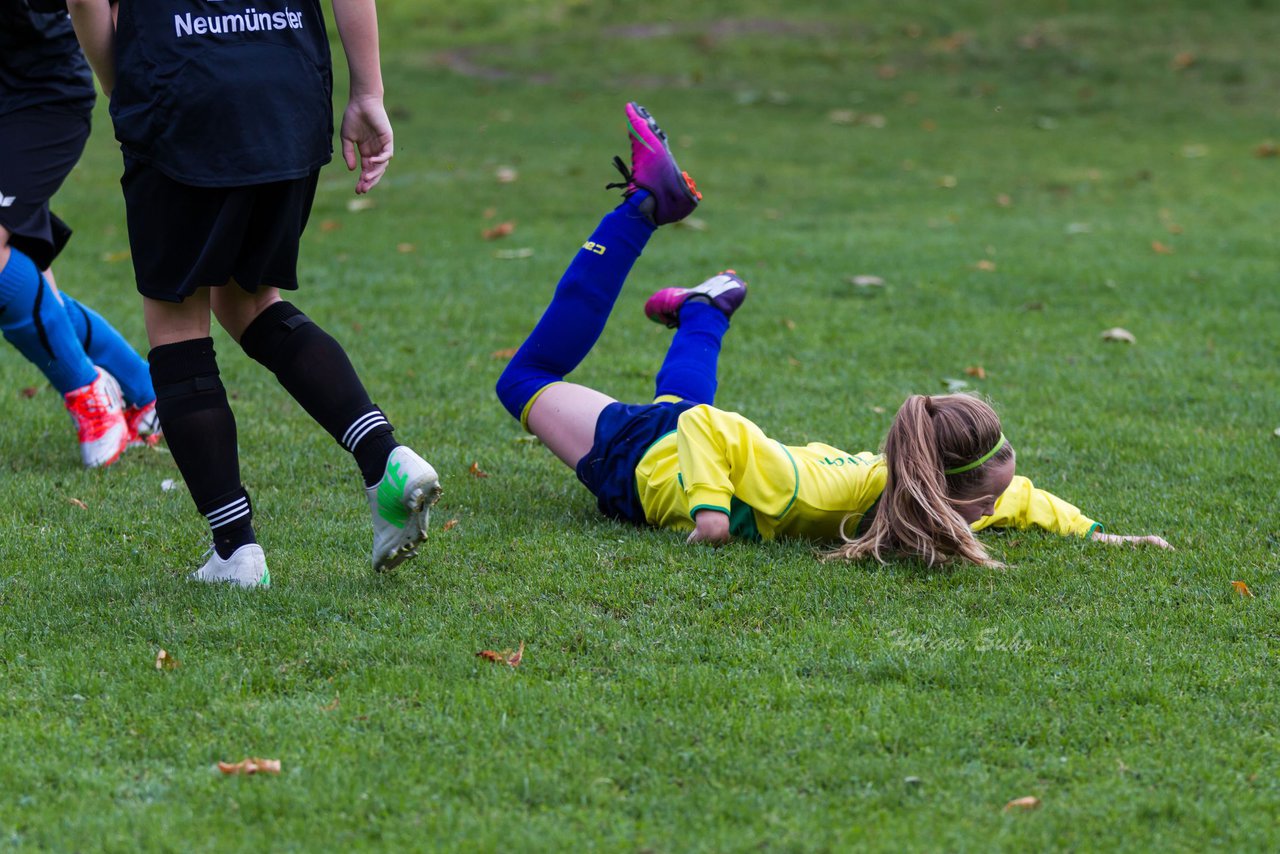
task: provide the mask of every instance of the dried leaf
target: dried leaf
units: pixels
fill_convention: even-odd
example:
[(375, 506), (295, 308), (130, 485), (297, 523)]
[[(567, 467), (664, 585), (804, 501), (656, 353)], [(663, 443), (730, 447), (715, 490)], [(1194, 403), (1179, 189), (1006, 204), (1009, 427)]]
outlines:
[(988, 259), (981, 259), (972, 266), (976, 270), (987, 272), (994, 272), (997, 268), (995, 262)]
[(38, 392), (37, 387), (25, 387), (20, 390), (21, 396), (28, 399), (34, 398)]
[(1272, 158), (1280, 156), (1280, 145), (1271, 140), (1267, 140), (1254, 148), (1254, 155), (1259, 158)]
[(324, 706), (320, 707), (321, 711), (327, 711), (325, 712), (335, 711), (340, 707), (340, 697), (339, 693), (335, 692), (335, 696), (331, 702)]
[(180, 662), (165, 650), (161, 647), (156, 654), (154, 665), (156, 670), (173, 670), (180, 666)]
[(1231, 584), (1237, 593), (1243, 598), (1255, 598), (1254, 595), (1244, 581), (1232, 581)]
[(841, 125), (851, 125), (857, 123), (858, 115), (857, 111), (846, 109), (833, 109), (828, 114), (828, 118), (831, 123)]
[(697, 217), (688, 217), (677, 222), (675, 227), (687, 230), (691, 230), (697, 232), (704, 232), (708, 230), (708, 225), (704, 219)]
[(937, 186), (941, 188), (950, 189), (955, 188), (958, 182), (956, 177), (953, 175), (943, 175), (938, 179)]
[(469, 474), (476, 478), (485, 478), (489, 477), (489, 474), (480, 469), (478, 463), (474, 460), (469, 469)]
[(74, 498), (67, 498), (67, 502), (83, 510), (87, 510), (87, 505), (81, 500), (73, 497)]
[(1102, 332), (1101, 336), (1104, 341), (1120, 342), (1132, 344), (1136, 342), (1136, 338), (1132, 333), (1125, 329), (1118, 327), (1113, 327)]
[(217, 762), (217, 768), (224, 774), (230, 775), (234, 774), (251, 775), (258, 773), (277, 774), (281, 772), (281, 760), (251, 757), (244, 759), (237, 763)]
[(884, 407), (877, 405), (871, 407), (873, 413), (878, 414), (883, 414), (887, 411)]
[(508, 236), (514, 232), (515, 228), (515, 223), (511, 221), (505, 221), (494, 226), (483, 230), (481, 234), (482, 238), (486, 240), (492, 240), (502, 238)]
[(1013, 810), (1031, 810), (1039, 808), (1042, 802), (1038, 797), (1032, 796), (1025, 796), (1008, 801), (1003, 809), (1007, 812)]
[(498, 359), (509, 360), (518, 352), (519, 348), (517, 347), (513, 347), (496, 350), (491, 353), (491, 358)]
[(1012, 198), (1008, 194), (1003, 193), (996, 195), (996, 203), (1002, 207), (1008, 207), (1012, 206), (1013, 202)]
[(1157, 240), (1153, 240), (1151, 244), (1151, 249), (1158, 254), (1169, 255), (1174, 254), (1174, 249), (1171, 247)]
[(1208, 156), (1209, 150), (1207, 146), (1202, 144), (1187, 144), (1182, 147), (1181, 153), (1184, 158), (1191, 159), (1196, 159)]
[(791, 331), (795, 330), (797, 327), (795, 321), (789, 318), (785, 318), (781, 321), (785, 328)]
[(1195, 65), (1197, 61), (1196, 55), (1189, 51), (1184, 51), (1176, 54), (1171, 61), (1171, 67), (1176, 71), (1183, 71), (1188, 69)]
[(499, 183), (514, 183), (518, 178), (518, 171), (514, 167), (506, 166), (501, 166), (495, 170), (494, 176)]
[(111, 263), (117, 263), (131, 258), (131, 251), (127, 249), (113, 252), (104, 253), (101, 257), (104, 262)]
[(357, 212), (373, 208), (376, 204), (374, 198), (366, 195), (350, 199), (346, 205), (347, 210), (351, 212)]
[(402, 243), (398, 243), (396, 247), (397, 251), (403, 254), (407, 254), (416, 251), (416, 247), (414, 243), (403, 242)]
[(522, 661), (525, 644), (521, 641), (518, 649), (514, 651), (506, 649), (501, 652), (497, 652), (490, 650), (483, 650), (476, 653), (476, 656), (488, 661), (495, 663), (501, 663), (506, 664), (513, 668), (518, 667)]
[(484, 210), (482, 214), (484, 219), (491, 219), (495, 217), (497, 213), (496, 208), (490, 207)]
[(884, 287), (885, 283), (883, 278), (873, 275), (862, 274), (849, 277), (849, 282), (856, 287), (861, 288)]
[(896, 67), (890, 64), (880, 65), (876, 72), (879, 79), (886, 80), (895, 79), (898, 75), (898, 71)]
[(973, 366), (965, 367), (964, 373), (969, 376), (974, 377), (980, 380), (984, 380), (987, 378), (987, 374), (984, 368), (980, 365)]
[(448, 531), (455, 527), (459, 524), (459, 519), (454, 518), (445, 522), (442, 527), (442, 531)]
[(327, 219), (320, 222), (319, 227), (321, 232), (328, 233), (338, 230), (342, 227), (342, 223), (336, 220), (331, 219)]

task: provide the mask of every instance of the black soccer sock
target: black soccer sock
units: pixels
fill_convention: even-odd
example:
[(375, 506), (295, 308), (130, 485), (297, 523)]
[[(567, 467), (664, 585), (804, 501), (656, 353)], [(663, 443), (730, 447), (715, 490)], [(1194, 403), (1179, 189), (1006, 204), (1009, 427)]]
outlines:
[(159, 346), (151, 350), (149, 356), (151, 377), (156, 390), (156, 409), (168, 447), (199, 511), (208, 518), (218, 555), (225, 559), (239, 546), (256, 541), (252, 526), (252, 511), (247, 494), (240, 482), (236, 423), (219, 375), (212, 338), (203, 338)]
[(291, 303), (282, 301), (269, 306), (245, 329), (240, 342), (245, 353), (272, 371), (282, 385), (304, 410), (354, 456), (362, 474), (366, 487), (374, 485), (382, 478), (388, 457), (398, 444), (393, 437), (393, 428), (382, 413), (372, 402), (341, 345)]

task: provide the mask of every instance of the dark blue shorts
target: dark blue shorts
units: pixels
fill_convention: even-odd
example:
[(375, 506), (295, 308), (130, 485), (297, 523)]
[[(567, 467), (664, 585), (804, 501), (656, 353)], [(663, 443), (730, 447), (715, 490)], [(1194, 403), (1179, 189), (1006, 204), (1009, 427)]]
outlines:
[(316, 191), (318, 171), (306, 177), (242, 187), (198, 187), (174, 181), (152, 165), (127, 157), (121, 182), (126, 204), (126, 217), (137, 288), (144, 297), (178, 303), (201, 287), (226, 285), (232, 278), (243, 289), (252, 293), (262, 286), (293, 290), (298, 286), (296, 269), (300, 239), (307, 222)]
[(47, 269), (70, 237), (72, 231), (50, 211), (49, 202), (78, 161), (91, 131), (88, 112), (41, 108), (31, 108), (10, 113), (0, 118), (0, 225), (11, 233), (10, 244), (31, 258), (40, 270)]
[(679, 415), (697, 404), (683, 401), (674, 403), (636, 404), (612, 403), (602, 411), (596, 424), (592, 449), (577, 463), (576, 472), (579, 479), (597, 498), (599, 510), (608, 517), (646, 525), (646, 518), (636, 487), (635, 468), (643, 456), (655, 442), (676, 429)]

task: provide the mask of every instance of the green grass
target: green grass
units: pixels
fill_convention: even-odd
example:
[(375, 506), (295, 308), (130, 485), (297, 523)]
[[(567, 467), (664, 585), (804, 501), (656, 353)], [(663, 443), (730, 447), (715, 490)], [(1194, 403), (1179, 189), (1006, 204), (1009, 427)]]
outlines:
[[(387, 2), (382, 10), (388, 99), (397, 121), (398, 154), (369, 211), (348, 212), (351, 180), (337, 165), (325, 171), (303, 252), (301, 306), (340, 338), (402, 437), (437, 464), (446, 489), (425, 554), (388, 579), (368, 573), (368, 523), (353, 464), (225, 335), (215, 339), (240, 425), (243, 476), (252, 493), (275, 587), (253, 595), (185, 584), (208, 535), (165, 454), (133, 452), (108, 472), (82, 472), (59, 400), (13, 351), (2, 356), (4, 505), (0, 512), (0, 846), (65, 850), (396, 849), (810, 850), (1275, 849), (1278, 759), (1276, 436), (1275, 184), (1280, 161), (1252, 154), (1276, 129), (1280, 23), (1273, 3), (999, 3), (650, 3), (528, 2)], [(665, 229), (636, 268), (613, 323), (577, 378), (624, 399), (644, 399), (668, 336), (639, 314), (646, 293), (735, 265), (753, 291), (726, 342), (720, 400), (783, 440), (875, 449), (902, 397), (961, 376), (996, 402), (1024, 473), (1121, 533), (1161, 533), (1179, 548), (1173, 554), (1110, 549), (1033, 532), (985, 536), (1008, 570), (819, 564), (805, 543), (689, 549), (678, 535), (605, 522), (570, 472), (523, 436), (492, 396), (500, 349), (515, 346), (543, 308), (565, 261), (610, 205), (608, 157), (625, 149), (620, 105), (633, 97), (653, 109), (706, 194), (701, 230)], [(126, 248), (117, 153), (101, 108), (92, 143), (54, 205), (78, 233), (56, 268), (62, 286), (144, 342), (129, 262), (103, 260)], [(279, 778), (223, 779), (212, 765), (252, 754), (282, 760)], [(516, 671), (473, 656), (525, 641), (524, 663)], [(883, 275), (888, 287), (867, 297), (847, 281), (857, 273)], [(884, 127), (832, 122), (832, 110), (884, 117)], [(487, 243), (480, 230), (503, 219), (518, 223), (512, 237)], [(1003, 813), (1006, 801), (1029, 794), (1044, 800), (1036, 812)], [(1102, 342), (1109, 326), (1132, 330), (1133, 347)], [(182, 661), (169, 673), (152, 667), (159, 647)], [(1246, 580), (1257, 598), (1240, 599), (1230, 581)], [(498, 166), (518, 168), (516, 183), (495, 180)]]

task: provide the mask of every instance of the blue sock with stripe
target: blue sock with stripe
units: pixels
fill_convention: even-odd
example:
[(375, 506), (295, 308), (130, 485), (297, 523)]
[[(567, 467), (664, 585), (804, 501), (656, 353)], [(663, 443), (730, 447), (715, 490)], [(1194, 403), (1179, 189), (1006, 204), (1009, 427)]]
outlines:
[(154, 402), (155, 396), (148, 364), (110, 323), (92, 309), (81, 304), (64, 291), (60, 291), (62, 303), (83, 349), (94, 364), (102, 367), (118, 381), (127, 405), (142, 406)]
[(696, 297), (688, 300), (679, 309), (679, 325), (656, 378), (655, 397), (673, 396), (695, 404), (713, 403), (718, 384), (717, 371), (722, 339), (729, 327), (729, 320), (720, 309)]
[(628, 274), (656, 228), (639, 206), (649, 197), (648, 191), (637, 191), (602, 220), (583, 247), (578, 251), (558, 284), (549, 306), (503, 372), (496, 389), (499, 399), (513, 417), (520, 419), (527, 403), (545, 386), (562, 379), (581, 363), (599, 339)]
[(60, 393), (64, 394), (92, 383), (98, 377), (94, 364), (82, 347), (71, 322), (53, 290), (28, 256), (11, 247), (9, 259), (0, 273), (0, 327), (4, 338), (16, 347), (31, 363), (37, 367)]

